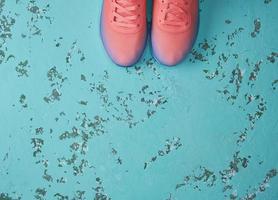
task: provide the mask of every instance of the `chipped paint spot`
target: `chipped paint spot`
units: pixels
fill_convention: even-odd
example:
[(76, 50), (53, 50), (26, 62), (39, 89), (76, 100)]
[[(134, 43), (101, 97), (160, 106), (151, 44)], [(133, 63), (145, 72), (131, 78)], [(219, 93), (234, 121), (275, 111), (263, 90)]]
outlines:
[(150, 160), (144, 163), (144, 169), (145, 169), (152, 163), (156, 161), (158, 161), (156, 160), (160, 158), (158, 157), (163, 157), (169, 154), (174, 150), (178, 150), (182, 145), (181, 141), (180, 143), (180, 138), (178, 137), (174, 137), (171, 139), (167, 139), (165, 142), (164, 149), (162, 149), (158, 150), (157, 154), (153, 156)]
[(261, 23), (260, 19), (255, 19), (254, 22), (254, 30), (251, 34), (251, 35), (254, 39), (260, 32), (261, 27)]

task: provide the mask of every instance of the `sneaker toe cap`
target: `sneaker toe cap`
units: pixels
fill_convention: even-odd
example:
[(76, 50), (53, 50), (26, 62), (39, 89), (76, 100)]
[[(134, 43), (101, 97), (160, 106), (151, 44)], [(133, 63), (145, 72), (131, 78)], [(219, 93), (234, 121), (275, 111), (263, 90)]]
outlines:
[(112, 59), (115, 63), (121, 66), (130, 66), (136, 63), (136, 62), (140, 57), (144, 49), (145, 44), (146, 34), (144, 31), (134, 34), (124, 34), (115, 32), (111, 32), (113, 31), (108, 29), (106, 30), (102, 30), (102, 37), (105, 48), (107, 52)]
[(195, 35), (191, 33), (187, 33), (177, 34), (173, 36), (171, 33), (153, 33), (152, 38), (153, 53), (157, 60), (162, 64), (170, 66), (176, 65), (182, 61), (185, 57), (191, 50)]

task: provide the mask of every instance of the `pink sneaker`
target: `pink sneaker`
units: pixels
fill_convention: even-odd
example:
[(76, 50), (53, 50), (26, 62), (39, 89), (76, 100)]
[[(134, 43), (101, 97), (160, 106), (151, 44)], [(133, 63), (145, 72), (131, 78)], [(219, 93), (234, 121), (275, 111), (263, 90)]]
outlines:
[(162, 64), (170, 66), (175, 65), (182, 61), (192, 48), (197, 33), (198, 25), (198, 11), (199, 7), (198, 0), (154, 0), (153, 11), (152, 38), (152, 44), (154, 57)]
[(146, 0), (103, 0), (103, 4), (101, 20), (101, 35), (104, 46), (107, 52), (114, 62), (119, 65), (124, 66), (130, 66), (136, 63), (142, 54), (145, 46), (147, 35), (146, 12)]

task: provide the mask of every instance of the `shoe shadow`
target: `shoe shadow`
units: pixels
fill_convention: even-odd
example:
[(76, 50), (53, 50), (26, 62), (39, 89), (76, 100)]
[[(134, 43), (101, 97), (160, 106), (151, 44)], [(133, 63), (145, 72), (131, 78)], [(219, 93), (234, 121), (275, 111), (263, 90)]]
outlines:
[(151, 34), (152, 18), (152, 13), (153, 5), (153, 1), (151, 1), (147, 0), (147, 39), (145, 49), (142, 56), (140, 60), (143, 62), (148, 59), (152, 58), (152, 53), (151, 38)]
[(152, 9), (153, 1), (147, 1), (147, 19), (148, 23), (151, 23), (152, 13)]

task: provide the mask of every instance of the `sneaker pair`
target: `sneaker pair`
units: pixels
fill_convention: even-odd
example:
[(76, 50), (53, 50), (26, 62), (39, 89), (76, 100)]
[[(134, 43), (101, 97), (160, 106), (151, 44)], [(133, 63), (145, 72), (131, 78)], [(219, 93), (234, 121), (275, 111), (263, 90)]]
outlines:
[[(170, 66), (175, 65), (182, 61), (187, 54), (191, 49), (197, 33), (198, 19), (198, 0), (153, 0), (153, 11), (151, 37), (153, 55), (159, 63)], [(123, 66), (130, 66), (136, 63), (143, 53), (147, 38), (146, 0), (104, 0), (103, 3), (101, 19), (101, 35), (104, 46), (109, 55), (116, 64)]]

